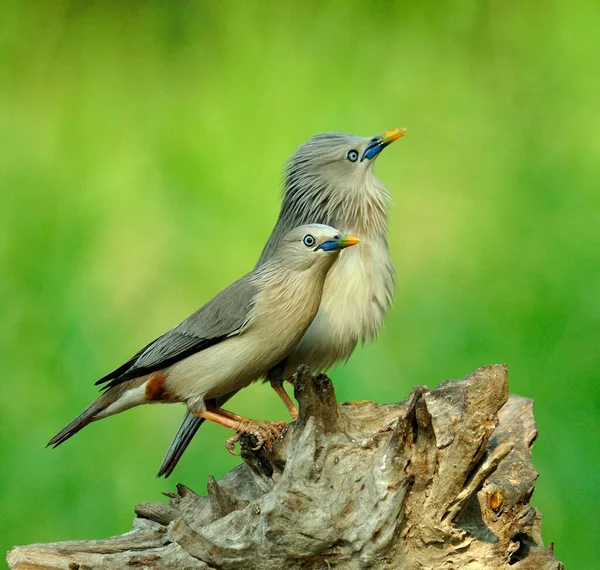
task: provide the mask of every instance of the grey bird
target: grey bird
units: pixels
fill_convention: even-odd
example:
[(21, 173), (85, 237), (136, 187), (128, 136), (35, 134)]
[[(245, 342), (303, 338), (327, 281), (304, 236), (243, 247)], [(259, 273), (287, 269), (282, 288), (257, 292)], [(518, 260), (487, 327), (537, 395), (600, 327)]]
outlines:
[[(318, 134), (299, 147), (288, 162), (284, 177), (281, 208), (278, 220), (257, 263), (257, 268), (268, 262), (286, 233), (295, 226), (307, 223), (324, 223), (361, 236), (361, 247), (343, 252), (328, 275), (319, 312), (301, 341), (269, 372), (268, 380), (295, 417), (295, 407), (283, 387), (283, 380), (292, 376), (300, 364), (306, 364), (314, 371), (323, 371), (348, 359), (359, 342), (371, 340), (376, 336), (393, 301), (395, 272), (388, 249), (387, 226), (390, 194), (374, 174), (374, 161), (383, 149), (406, 133), (406, 129), (393, 129), (376, 136), (367, 138), (341, 133)], [(157, 476), (169, 476), (202, 423), (202, 419), (187, 413), (164, 459)], [(234, 393), (223, 396), (221, 403), (232, 397)]]
[(184, 321), (136, 353), (129, 361), (95, 383), (104, 385), (104, 393), (49, 441), (48, 445), (57, 446), (90, 423), (142, 404), (161, 402), (184, 402), (189, 412), (200, 419), (213, 421), (237, 431), (228, 443), (231, 448), (239, 433), (255, 434), (259, 446), (277, 435), (285, 424), (250, 420), (222, 409), (219, 405), (222, 397), (235, 392), (264, 376), (296, 346), (318, 312), (326, 276), (342, 249), (359, 243), (359, 239), (322, 224), (311, 224), (289, 229), (282, 235), (268, 260), (229, 286)]

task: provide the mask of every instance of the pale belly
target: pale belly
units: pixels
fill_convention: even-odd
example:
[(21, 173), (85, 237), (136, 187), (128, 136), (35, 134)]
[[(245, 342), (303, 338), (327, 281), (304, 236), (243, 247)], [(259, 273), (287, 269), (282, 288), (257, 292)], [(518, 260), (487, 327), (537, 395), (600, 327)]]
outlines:
[(270, 344), (257, 343), (251, 335), (243, 335), (230, 338), (210, 348), (193, 355), (177, 363), (165, 371), (168, 375), (167, 387), (170, 393), (180, 401), (186, 401), (191, 408), (201, 412), (204, 400), (211, 399), (233, 392), (247, 385), (266, 374), (268, 368), (274, 364), (284, 355), (283, 351), (279, 351)]

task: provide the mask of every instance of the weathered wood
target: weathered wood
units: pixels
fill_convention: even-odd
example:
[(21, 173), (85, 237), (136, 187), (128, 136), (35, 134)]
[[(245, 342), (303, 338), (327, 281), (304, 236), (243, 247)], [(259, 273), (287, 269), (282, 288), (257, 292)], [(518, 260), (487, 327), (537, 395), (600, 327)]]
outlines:
[(137, 505), (133, 532), (99, 541), (79, 541), (17, 547), (8, 554), (9, 566), (15, 570), (117, 569), (124, 568), (257, 569), (415, 569), (512, 569), (561, 570), (551, 548), (544, 548), (541, 538), (541, 516), (529, 503), (537, 474), (531, 463), (531, 446), (537, 434), (531, 400), (509, 395), (505, 366), (486, 366), (460, 381), (446, 381), (433, 391), (418, 386), (404, 402), (382, 405), (366, 402), (338, 406), (331, 382), (323, 375), (313, 376), (303, 367), (294, 385), (300, 412), (297, 422), (288, 426), (270, 450), (252, 451), (252, 437), (241, 438), (243, 463), (219, 480), (209, 477), (206, 498), (179, 484), (176, 494), (168, 494), (171, 502)]

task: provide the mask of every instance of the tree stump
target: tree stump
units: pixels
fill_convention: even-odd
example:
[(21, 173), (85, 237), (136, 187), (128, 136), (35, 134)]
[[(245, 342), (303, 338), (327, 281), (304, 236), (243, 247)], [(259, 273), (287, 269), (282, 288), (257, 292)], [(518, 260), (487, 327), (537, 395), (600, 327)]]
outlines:
[(244, 436), (241, 443), (243, 463), (226, 474), (219, 482), (210, 476), (205, 497), (180, 484), (168, 503), (145, 503), (135, 506), (136, 518), (131, 532), (103, 540), (77, 541), (16, 547), (8, 555), (8, 564), (13, 570), (54, 569), (67, 570), (151, 568), (155, 569), (286, 570), (305, 569), (475, 569), (556, 570), (564, 568), (554, 557), (552, 546), (544, 548), (541, 538), (541, 514), (529, 505), (537, 474), (530, 461), (531, 446), (537, 435), (530, 399), (508, 395), (506, 366), (486, 366), (459, 381), (446, 381), (433, 390), (417, 386), (404, 402), (379, 405), (369, 402), (338, 405), (330, 379), (323, 375), (312, 376), (306, 367), (300, 368), (294, 388), (300, 411), (298, 421), (289, 425), (270, 450), (252, 451), (253, 437)]

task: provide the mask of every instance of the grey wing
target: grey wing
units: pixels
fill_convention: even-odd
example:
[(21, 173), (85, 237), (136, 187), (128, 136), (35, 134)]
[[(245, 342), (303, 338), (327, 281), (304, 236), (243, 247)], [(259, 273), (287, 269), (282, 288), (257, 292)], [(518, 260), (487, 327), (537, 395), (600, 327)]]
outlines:
[(128, 380), (162, 369), (191, 355), (216, 344), (228, 337), (241, 333), (251, 322), (254, 314), (253, 309), (259, 289), (256, 284), (253, 273), (249, 273), (225, 289), (184, 321), (148, 345), (123, 365), (99, 380), (96, 384), (106, 384), (103, 388), (110, 388)]

